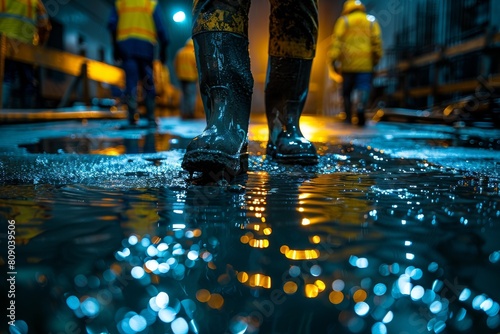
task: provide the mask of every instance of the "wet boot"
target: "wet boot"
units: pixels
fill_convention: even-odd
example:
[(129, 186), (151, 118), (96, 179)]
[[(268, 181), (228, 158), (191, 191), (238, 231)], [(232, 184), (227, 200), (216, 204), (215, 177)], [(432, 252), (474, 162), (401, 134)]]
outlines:
[(155, 106), (156, 108), (155, 100), (154, 96), (147, 96), (145, 99), (145, 103), (146, 115), (148, 122), (148, 128), (152, 129), (157, 127), (157, 124), (155, 114)]
[(307, 165), (315, 164), (319, 161), (316, 149), (312, 143), (302, 135), (299, 125), (299, 120), (307, 98), (310, 74), (312, 65), (312, 60), (289, 58), (271, 57), (269, 59), (268, 70), (268, 74), (265, 91), (266, 114), (269, 128), (269, 138), (266, 153), (278, 162)]
[(193, 36), (197, 57), (201, 96), (203, 101), (207, 124), (203, 132), (192, 140), (188, 146), (181, 167), (192, 174), (197, 171), (214, 177), (222, 172), (231, 178), (246, 171), (248, 167), (247, 139), (253, 83), (250, 67), (250, 61), (248, 49), (248, 40), (238, 35), (226, 32), (205, 32)]

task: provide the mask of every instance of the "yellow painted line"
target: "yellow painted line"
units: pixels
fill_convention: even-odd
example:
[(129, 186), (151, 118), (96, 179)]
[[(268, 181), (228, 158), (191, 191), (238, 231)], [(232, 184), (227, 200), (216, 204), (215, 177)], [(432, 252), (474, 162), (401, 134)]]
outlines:
[(0, 112), (0, 119), (2, 122), (6, 120), (11, 121), (18, 121), (27, 120), (31, 121), (40, 120), (59, 120), (82, 119), (99, 119), (103, 118), (120, 119), (126, 118), (127, 114), (126, 111), (118, 111), (114, 112), (102, 111), (65, 111), (61, 112), (49, 111), (44, 111), (40, 112)]

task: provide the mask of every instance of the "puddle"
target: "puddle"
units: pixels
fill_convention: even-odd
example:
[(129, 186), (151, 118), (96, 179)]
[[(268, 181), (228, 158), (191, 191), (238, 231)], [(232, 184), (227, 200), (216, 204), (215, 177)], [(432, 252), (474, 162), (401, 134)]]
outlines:
[[(57, 155), (44, 163), (39, 155), (26, 167), (39, 177), (38, 182), (0, 185), (0, 217), (16, 221), (16, 317), (20, 331), (27, 325), (30, 333), (57, 333), (69, 330), (92, 333), (295, 333), (497, 333), (500, 329), (498, 270), (500, 263), (500, 208), (498, 179), (475, 178), (418, 160), (392, 158), (385, 154), (357, 146), (337, 144), (323, 147), (319, 166), (308, 168), (277, 165), (258, 155), (251, 156), (249, 175), (238, 180), (237, 187), (192, 186), (179, 173), (180, 154), (173, 151), (160, 154), (166, 163), (156, 165), (143, 154), (131, 159), (129, 155), (102, 158), (87, 156), (73, 161), (62, 153), (63, 164), (57, 165)], [(47, 152), (82, 153), (126, 146), (123, 139), (106, 138), (93, 143), (65, 138), (39, 144)], [(139, 137), (134, 145), (144, 152), (147, 138)], [(161, 139), (172, 149), (174, 136)], [(58, 165), (66, 169), (51, 173)], [(253, 149), (261, 147), (261, 143), (252, 143)]]

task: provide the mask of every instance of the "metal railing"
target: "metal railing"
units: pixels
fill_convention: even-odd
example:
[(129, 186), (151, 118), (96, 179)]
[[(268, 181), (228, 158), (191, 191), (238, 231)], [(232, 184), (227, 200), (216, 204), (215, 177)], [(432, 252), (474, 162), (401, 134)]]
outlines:
[[(453, 80), (443, 78), (442, 70), (449, 69), (452, 63), (459, 61), (465, 56), (479, 54), (483, 57), (494, 57), (500, 53), (500, 33), (490, 31), (476, 37), (445, 47), (438, 48), (438, 50), (401, 60), (397, 55), (397, 51), (388, 53), (391, 57), (387, 66), (377, 72), (377, 77), (385, 79), (398, 78), (391, 84), (396, 87), (385, 87), (388, 91), (386, 97), (400, 102), (404, 106), (408, 98), (418, 98), (427, 96), (436, 97), (457, 93), (474, 91), (478, 85), (477, 80), (478, 75), (487, 78), (488, 84), (495, 87), (500, 85), (500, 73), (491, 73), (489, 69), (479, 71), (474, 75)], [(415, 75), (424, 70), (428, 71), (427, 85), (424, 80), (418, 85), (411, 81), (424, 77)], [(483, 59), (486, 64), (488, 59)]]
[[(83, 83), (83, 98), (85, 102), (90, 101), (89, 90), (88, 85), (90, 80), (123, 88), (125, 84), (125, 72), (120, 68), (81, 56), (54, 49), (27, 44), (8, 38), (4, 35), (0, 35), (0, 80), (3, 81), (5, 70), (5, 59), (10, 59), (58, 71), (72, 76)], [(71, 84), (68, 88), (62, 98), (60, 105), (65, 103), (75, 85)], [(0, 107), (2, 104), (2, 88), (0, 85)]]

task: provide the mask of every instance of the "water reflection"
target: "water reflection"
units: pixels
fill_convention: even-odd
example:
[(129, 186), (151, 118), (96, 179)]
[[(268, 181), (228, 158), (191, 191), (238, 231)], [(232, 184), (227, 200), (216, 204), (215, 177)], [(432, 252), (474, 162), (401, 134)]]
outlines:
[(166, 151), (174, 149), (185, 148), (187, 140), (169, 133), (165, 133), (153, 130), (149, 131), (128, 133), (111, 136), (104, 136), (86, 135), (80, 136), (74, 135), (67, 137), (57, 137), (41, 138), (37, 143), (19, 145), (23, 148), (26, 148), (29, 153), (55, 153), (108, 155), (115, 156), (125, 154), (153, 153)]
[(19, 220), (17, 316), (29, 325), (30, 333), (86, 332), (95, 333), (364, 333), (495, 333), (500, 325), (498, 280), (498, 184), (492, 181), (471, 180), (452, 173), (435, 172), (423, 164), (377, 158), (364, 173), (351, 172), (365, 167), (351, 153), (351, 160), (335, 160), (350, 170), (329, 174), (299, 171), (291, 168), (286, 172), (252, 172), (237, 185), (225, 187), (199, 186), (186, 184), (170, 187), (120, 190), (81, 186), (5, 186), (1, 189), (6, 199), (1, 206), (2, 217)]

